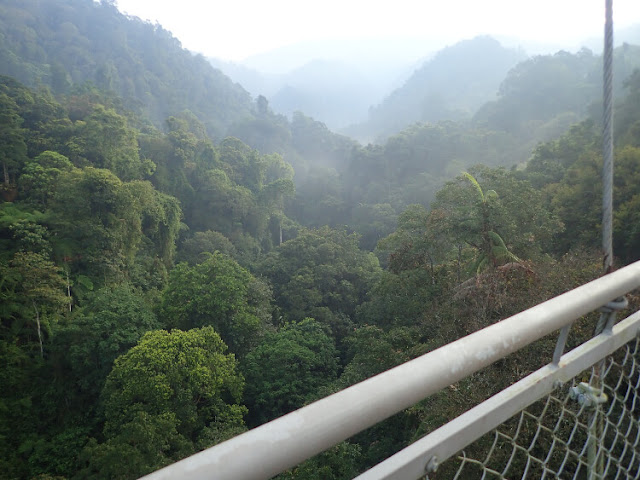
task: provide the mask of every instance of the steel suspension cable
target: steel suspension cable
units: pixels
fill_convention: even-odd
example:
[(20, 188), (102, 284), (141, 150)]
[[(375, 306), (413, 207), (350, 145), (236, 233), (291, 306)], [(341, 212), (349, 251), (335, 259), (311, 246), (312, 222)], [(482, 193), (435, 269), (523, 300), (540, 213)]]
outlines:
[(605, 30), (603, 59), (604, 63), (603, 69), (603, 194), (602, 244), (604, 253), (604, 262), (605, 273), (610, 273), (612, 266), (613, 258), (612, 235), (613, 195), (613, 96), (612, 88), (613, 72), (613, 25), (612, 0), (605, 0)]
[[(605, 24), (603, 58), (603, 198), (602, 239), (604, 275), (612, 272), (613, 258), (612, 233), (613, 201), (613, 95), (613, 17), (612, 0), (605, 0)], [(601, 405), (596, 405), (589, 422), (589, 433), (587, 447), (588, 480), (595, 480), (603, 478), (605, 458), (602, 449), (602, 443), (604, 430), (604, 417)], [(601, 309), (601, 314), (596, 326), (595, 334), (599, 335), (606, 330), (611, 331), (616, 318), (616, 309)], [(602, 379), (605, 369), (605, 358), (594, 366), (593, 374), (589, 388), (596, 392), (601, 391), (603, 386)]]

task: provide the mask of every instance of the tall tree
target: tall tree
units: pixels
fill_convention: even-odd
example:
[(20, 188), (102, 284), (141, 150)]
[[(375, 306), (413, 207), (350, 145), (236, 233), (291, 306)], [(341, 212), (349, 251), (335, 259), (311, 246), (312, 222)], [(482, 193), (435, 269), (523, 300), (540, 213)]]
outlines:
[(110, 170), (124, 181), (140, 179), (149, 175), (153, 172), (154, 166), (152, 162), (141, 160), (138, 153), (137, 133), (127, 125), (127, 119), (113, 110), (97, 104), (91, 113), (77, 128), (78, 142), (84, 147), (83, 156), (87, 158), (93, 166)]
[(310, 317), (331, 327), (335, 339), (339, 340), (345, 336), (354, 317), (356, 307), (364, 301), (366, 294), (381, 272), (378, 260), (373, 254), (359, 249), (357, 235), (324, 227), (316, 230), (302, 230), (296, 238), (286, 241), (262, 260), (258, 271), (269, 279), (273, 285), (276, 301), (287, 320), (297, 321)]
[(7, 285), (15, 296), (12, 302), (18, 302), (20, 306), (21, 319), (15, 319), (12, 328), (14, 332), (19, 331), (26, 326), (31, 326), (37, 334), (40, 356), (44, 357), (44, 333), (51, 334), (53, 326), (63, 313), (68, 303), (64, 290), (66, 284), (60, 275), (60, 270), (41, 253), (29, 252), (16, 252), (9, 266), (14, 272), (6, 272), (8, 277), (14, 280), (13, 286)]
[(475, 273), (487, 266), (495, 266), (512, 261), (518, 257), (527, 258), (535, 257), (542, 251), (546, 251), (553, 236), (563, 228), (562, 224), (544, 205), (539, 191), (534, 190), (527, 181), (518, 180), (514, 175), (502, 169), (490, 169), (483, 166), (473, 170), (476, 176), (467, 173), (457, 177), (455, 181), (449, 182), (437, 194), (431, 214), (437, 216), (438, 222), (433, 223), (439, 234), (449, 237), (452, 243), (458, 247), (458, 254), (466, 247), (468, 253), (472, 255), (472, 271)]
[(18, 112), (18, 106), (14, 100), (6, 94), (0, 90), (0, 160), (2, 164), (2, 168), (4, 191), (8, 191), (10, 187), (15, 185), (19, 169), (26, 158), (27, 149), (23, 135), (23, 131), (21, 126), (23, 121)]
[(159, 328), (159, 324), (155, 316), (142, 297), (134, 292), (130, 285), (122, 284), (115, 287), (106, 287), (91, 293), (84, 306), (74, 315), (73, 320), (63, 331), (57, 343), (60, 348), (64, 348), (64, 356), (79, 388), (88, 402), (97, 402), (99, 394), (116, 358), (123, 354), (136, 345), (145, 332)]
[(32, 204), (37, 208), (45, 210), (55, 193), (60, 175), (64, 172), (70, 172), (74, 167), (67, 157), (56, 152), (46, 150), (33, 159), (28, 159), (25, 164), (20, 180), (21, 191), (27, 196), (26, 201)]
[(211, 326), (184, 332), (175, 328), (171, 333), (161, 330), (147, 333), (136, 346), (116, 360), (102, 393), (106, 421), (104, 429), (105, 443), (91, 442), (85, 450), (88, 465), (82, 475), (94, 478), (136, 478), (221, 441), (244, 430), (243, 417), (247, 410), (241, 403), (244, 380), (238, 372), (235, 357), (226, 353), (227, 347)]
[(301, 322), (286, 324), (277, 332), (268, 332), (262, 339), (259, 345), (250, 352), (242, 362), (242, 369), (247, 380), (246, 399), (250, 414), (250, 421), (255, 425), (269, 421), (302, 406), (305, 402), (317, 397), (319, 388), (327, 384), (336, 378), (338, 365), (337, 352), (333, 341), (325, 332), (320, 324), (314, 320), (307, 318)]
[(170, 273), (168, 285), (163, 293), (159, 316), (162, 323), (168, 327), (186, 329), (211, 325), (220, 335), (233, 353), (243, 356), (255, 345), (262, 330), (271, 319), (268, 306), (270, 302), (270, 292), (266, 289), (261, 288), (261, 282), (230, 258), (220, 253), (216, 252), (203, 262), (192, 266), (182, 263), (176, 266)]

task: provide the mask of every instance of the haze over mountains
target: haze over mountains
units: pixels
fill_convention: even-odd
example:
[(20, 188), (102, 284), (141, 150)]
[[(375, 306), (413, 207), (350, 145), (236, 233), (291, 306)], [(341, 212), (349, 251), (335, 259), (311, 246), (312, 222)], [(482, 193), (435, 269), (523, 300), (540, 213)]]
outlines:
[(299, 43), (250, 57), (241, 63), (236, 63), (210, 58), (212, 64), (245, 88), (254, 96), (263, 95), (267, 97), (275, 111), (289, 115), (294, 111), (299, 110), (326, 123), (331, 129), (339, 129), (366, 119), (369, 107), (378, 104), (393, 90), (400, 87), (417, 67), (437, 49), (437, 43), (404, 39), (394, 41), (377, 39), (353, 40)]
[[(447, 99), (456, 98), (449, 110), (466, 110), (466, 116), (480, 104), (493, 99), (501, 80), (509, 69), (527, 56), (521, 50), (504, 48), (497, 41), (487, 37), (477, 37), (437, 51), (435, 42), (416, 41), (410, 44), (400, 42), (390, 45), (380, 40), (368, 46), (345, 44), (345, 50), (331, 59), (327, 49), (336, 49), (337, 45), (316, 46), (305, 52), (307, 61), (303, 60), (301, 49), (307, 48), (307, 44), (286, 48), (249, 58), (240, 65), (210, 58), (211, 63), (255, 96), (262, 95), (268, 98), (275, 111), (289, 116), (295, 111), (300, 111), (325, 123), (334, 130), (365, 122), (372, 108), (385, 103), (378, 117), (400, 100), (401, 105), (395, 107), (403, 118), (396, 121), (397, 131), (411, 122), (424, 119), (419, 113), (402, 111), (420, 109), (426, 98), (442, 95)], [(473, 74), (475, 81), (465, 96), (450, 86), (450, 77), (458, 77), (458, 84), (463, 82)], [(427, 115), (429, 119), (460, 118), (460, 111), (442, 116), (444, 112)], [(468, 106), (464, 100), (472, 88), (474, 98)], [(415, 104), (411, 106), (402, 104), (402, 98)], [(358, 129), (345, 130), (358, 136)], [(379, 123), (374, 112), (372, 121)]]
[[(579, 50), (586, 47), (597, 53), (602, 49), (602, 38), (585, 39), (572, 45), (546, 44), (522, 41), (516, 38), (482, 36), (471, 39), (461, 39), (442, 48), (442, 41), (411, 38), (343, 40), (299, 43), (250, 57), (238, 64), (210, 58), (211, 63), (255, 96), (264, 95), (275, 111), (289, 116), (297, 110), (325, 123), (332, 130), (346, 134), (363, 142), (382, 140), (391, 132), (396, 132), (416, 121), (429, 121), (469, 119), (484, 102), (495, 100), (501, 82), (509, 70), (528, 56)], [(616, 34), (616, 44), (640, 43), (640, 25), (619, 30)]]

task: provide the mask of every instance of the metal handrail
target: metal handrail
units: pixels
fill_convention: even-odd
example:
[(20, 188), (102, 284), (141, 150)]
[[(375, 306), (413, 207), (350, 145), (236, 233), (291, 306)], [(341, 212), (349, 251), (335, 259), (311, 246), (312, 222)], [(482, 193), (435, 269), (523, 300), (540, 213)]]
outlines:
[(640, 286), (640, 261), (623, 268), (442, 347), (238, 436), (143, 477), (150, 480), (183, 478), (198, 479), (235, 480), (267, 479), (311, 457), (410, 406), (504, 357), (567, 325), (586, 314)]
[(546, 396), (559, 386), (568, 382), (581, 372), (617, 350), (639, 335), (640, 327), (640, 312), (636, 312), (620, 322), (613, 329), (590, 340), (562, 356), (557, 364), (551, 363), (543, 367), (471, 409), (360, 475), (354, 480), (414, 480), (436, 471), (438, 465), (536, 401)]

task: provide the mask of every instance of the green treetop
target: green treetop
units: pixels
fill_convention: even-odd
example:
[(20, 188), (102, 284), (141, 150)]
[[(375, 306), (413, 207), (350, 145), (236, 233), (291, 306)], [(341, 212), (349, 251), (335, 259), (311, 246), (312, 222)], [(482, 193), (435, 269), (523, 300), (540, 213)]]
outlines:
[(244, 428), (243, 417), (247, 409), (240, 404), (244, 382), (237, 370), (235, 356), (226, 353), (226, 345), (211, 326), (187, 331), (173, 330), (170, 334), (164, 330), (148, 332), (134, 348), (116, 360), (102, 393), (106, 421), (104, 429), (105, 442), (101, 444), (92, 441), (84, 452), (89, 464), (83, 475), (95, 478), (135, 478), (210, 446), (238, 433)]

